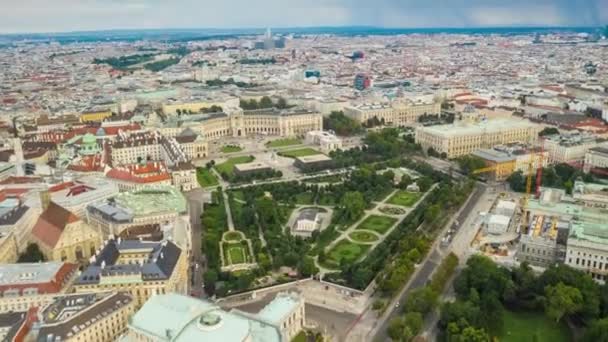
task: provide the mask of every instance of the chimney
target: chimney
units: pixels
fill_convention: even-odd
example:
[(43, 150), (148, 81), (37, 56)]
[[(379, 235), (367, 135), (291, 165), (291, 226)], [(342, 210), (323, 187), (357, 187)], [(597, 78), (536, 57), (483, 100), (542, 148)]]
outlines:
[(41, 203), (42, 211), (44, 211), (49, 207), (51, 200), (51, 196), (48, 187), (43, 190), (41, 190), (39, 194)]

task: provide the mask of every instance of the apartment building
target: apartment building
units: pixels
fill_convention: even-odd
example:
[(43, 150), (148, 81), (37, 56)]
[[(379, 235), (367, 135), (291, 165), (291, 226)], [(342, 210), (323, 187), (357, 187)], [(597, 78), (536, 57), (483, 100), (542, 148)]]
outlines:
[(593, 169), (608, 170), (608, 146), (606, 147), (597, 147), (591, 148), (585, 153), (584, 162), (584, 172), (589, 173)]
[(583, 162), (588, 151), (593, 148), (598, 147), (608, 147), (608, 143), (600, 141), (594, 136), (591, 134), (580, 133), (576, 133), (557, 135), (546, 137), (544, 144), (545, 149), (549, 152), (550, 162), (555, 163)]
[(0, 264), (0, 296), (0, 312), (19, 311), (25, 311), (34, 306), (41, 307), (51, 302), (55, 296), (67, 292), (70, 288), (78, 273), (78, 265), (69, 263), (59, 262), (46, 262), (40, 263)]
[(174, 243), (170, 241), (154, 242), (134, 240), (123, 240), (119, 238), (105, 241), (104, 245), (98, 253), (91, 258), (89, 267), (85, 268), (74, 283), (74, 288), (77, 293), (117, 291), (127, 292), (134, 298), (136, 308), (141, 307), (151, 296), (164, 294), (172, 292), (186, 294), (188, 290), (188, 260), (187, 253), (183, 251)]
[(28, 337), (36, 341), (75, 341), (108, 342), (117, 341), (126, 330), (129, 319), (135, 311), (135, 302), (129, 294), (121, 292), (107, 292), (103, 293), (90, 293), (63, 295), (55, 297), (53, 301), (40, 309), (37, 316), (38, 320), (28, 335)]
[(487, 149), (499, 145), (517, 142), (528, 144), (536, 141), (540, 130), (540, 126), (525, 121), (510, 119), (497, 119), (477, 122), (458, 122), (454, 124), (423, 127), (417, 127), (415, 134), (415, 141), (421, 145), (425, 151), (431, 147), (439, 153), (445, 153), (449, 159), (469, 154), (478, 149)]

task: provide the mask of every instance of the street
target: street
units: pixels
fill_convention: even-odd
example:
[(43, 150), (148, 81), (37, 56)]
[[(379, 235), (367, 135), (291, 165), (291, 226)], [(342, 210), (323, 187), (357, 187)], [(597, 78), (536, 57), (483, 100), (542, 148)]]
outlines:
[[(372, 329), (371, 334), (372, 338), (368, 338), (362, 335), (358, 341), (385, 341), (389, 340), (387, 330), (390, 320), (401, 313), (401, 305), (409, 293), (415, 289), (424, 286), (430, 278), (436, 267), (440, 264), (443, 257), (449, 253), (449, 252), (439, 246), (440, 238), (437, 238), (432, 247), (428, 255), (416, 271), (408, 283), (404, 287), (401, 292), (391, 303), (387, 313), (383, 315), (378, 322), (375, 322), (374, 327), (378, 326), (378, 329)], [(472, 213), (482, 198), (486, 190), (486, 186), (478, 182), (468, 201), (462, 209), (455, 220), (449, 226), (454, 233), (454, 239), (451, 241), (455, 241), (457, 236), (461, 235), (466, 231), (470, 231), (469, 227), (464, 227), (467, 229), (459, 229), (460, 223), (465, 221)], [(458, 248), (464, 248), (468, 244), (459, 244)]]

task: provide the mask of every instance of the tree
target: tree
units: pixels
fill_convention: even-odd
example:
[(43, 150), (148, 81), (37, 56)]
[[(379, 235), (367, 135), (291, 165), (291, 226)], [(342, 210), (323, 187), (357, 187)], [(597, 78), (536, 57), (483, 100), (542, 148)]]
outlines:
[(608, 318), (604, 318), (595, 321), (587, 328), (583, 337), (582, 341), (587, 342), (597, 342), (601, 341), (604, 342), (608, 341)]
[(553, 127), (545, 127), (544, 129), (540, 131), (538, 135), (541, 137), (547, 136), (550, 135), (554, 135), (559, 134), (559, 130), (557, 128)]
[(309, 277), (314, 275), (318, 273), (320, 271), (319, 270), (316, 266), (313, 259), (310, 257), (304, 257), (304, 258), (299, 265), (299, 269), (302, 276), (305, 277)]
[(328, 130), (333, 130), (337, 135), (344, 136), (348, 136), (355, 135), (361, 133), (363, 129), (360, 123), (347, 116), (346, 117), (342, 111), (332, 111), (329, 116), (323, 118), (323, 127)]
[(204, 274), (203, 279), (204, 279), (205, 291), (209, 296), (213, 296), (215, 293), (215, 285), (218, 279), (218, 272), (212, 269), (210, 269)]
[(259, 103), (259, 108), (270, 108), (274, 105), (272, 101), (268, 96), (263, 96), (265, 97), (262, 97)]
[(486, 342), (490, 341), (490, 338), (488, 334), (482, 329), (477, 329), (473, 327), (466, 327), (462, 332), (460, 337), (460, 341), (467, 342)]
[(545, 309), (548, 316), (558, 322), (563, 316), (567, 314), (571, 315), (577, 312), (582, 308), (583, 302), (583, 298), (580, 292), (577, 288), (565, 285), (561, 282), (554, 286), (547, 286), (545, 289), (545, 293), (547, 300), (546, 307)]
[(404, 319), (404, 326), (410, 330), (413, 335), (417, 335), (420, 331), (422, 329), (423, 323), (423, 318), (421, 313), (417, 312), (409, 312), (405, 314)]
[(425, 287), (418, 288), (412, 291), (410, 295), (406, 299), (404, 306), (404, 310), (408, 311), (419, 312), (424, 315), (431, 311), (437, 302), (437, 294), (432, 291), (430, 287), (424, 286)]
[(17, 262), (19, 263), (23, 263), (40, 262), (45, 261), (45, 258), (42, 252), (39, 248), (39, 246), (35, 243), (30, 243), (26, 248), (25, 252), (20, 255)]
[(277, 102), (276, 107), (279, 109), (284, 109), (288, 107), (287, 101), (284, 98), (280, 97)]
[(457, 159), (457, 161), (462, 172), (468, 175), (471, 175), (473, 171), (486, 167), (486, 163), (483, 159), (476, 156), (468, 155), (470, 156), (464, 156)]
[(403, 335), (403, 331), (405, 327), (405, 321), (403, 317), (394, 317), (389, 323), (388, 330), (388, 334), (393, 340), (397, 341), (402, 339)]
[(342, 212), (343, 217), (346, 221), (351, 222), (356, 221), (364, 212), (366, 206), (364, 198), (361, 192), (356, 191), (352, 191), (344, 194), (340, 202), (340, 206), (339, 208)]

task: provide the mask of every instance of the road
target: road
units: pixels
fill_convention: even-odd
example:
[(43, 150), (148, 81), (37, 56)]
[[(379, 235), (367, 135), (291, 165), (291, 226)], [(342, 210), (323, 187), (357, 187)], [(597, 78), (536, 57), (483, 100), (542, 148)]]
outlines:
[(205, 261), (201, 251), (201, 240), (202, 234), (201, 215), (203, 211), (204, 196), (204, 191), (200, 187), (185, 194), (188, 202), (190, 218), (191, 232), (191, 237), (192, 249), (190, 263), (190, 279), (191, 291), (202, 294), (202, 285), (203, 279), (202, 275), (205, 268)]
[[(387, 334), (388, 325), (391, 319), (398, 316), (401, 312), (401, 305), (412, 290), (424, 286), (429, 279), (447, 251), (439, 245), (440, 238), (437, 238), (428, 255), (417, 270), (409, 282), (402, 290), (395, 300), (392, 301), (389, 309), (389, 313), (384, 315), (380, 321), (379, 327), (375, 332), (374, 337), (368, 340), (375, 341), (389, 341), (390, 339)], [(469, 217), (483, 197), (486, 190), (486, 186), (478, 182), (468, 201), (460, 211), (456, 219), (452, 221), (450, 228), (454, 233), (454, 238), (452, 241), (456, 240), (456, 236), (460, 235), (464, 230), (459, 229), (460, 223), (465, 221)], [(395, 303), (400, 303), (397, 308)]]

